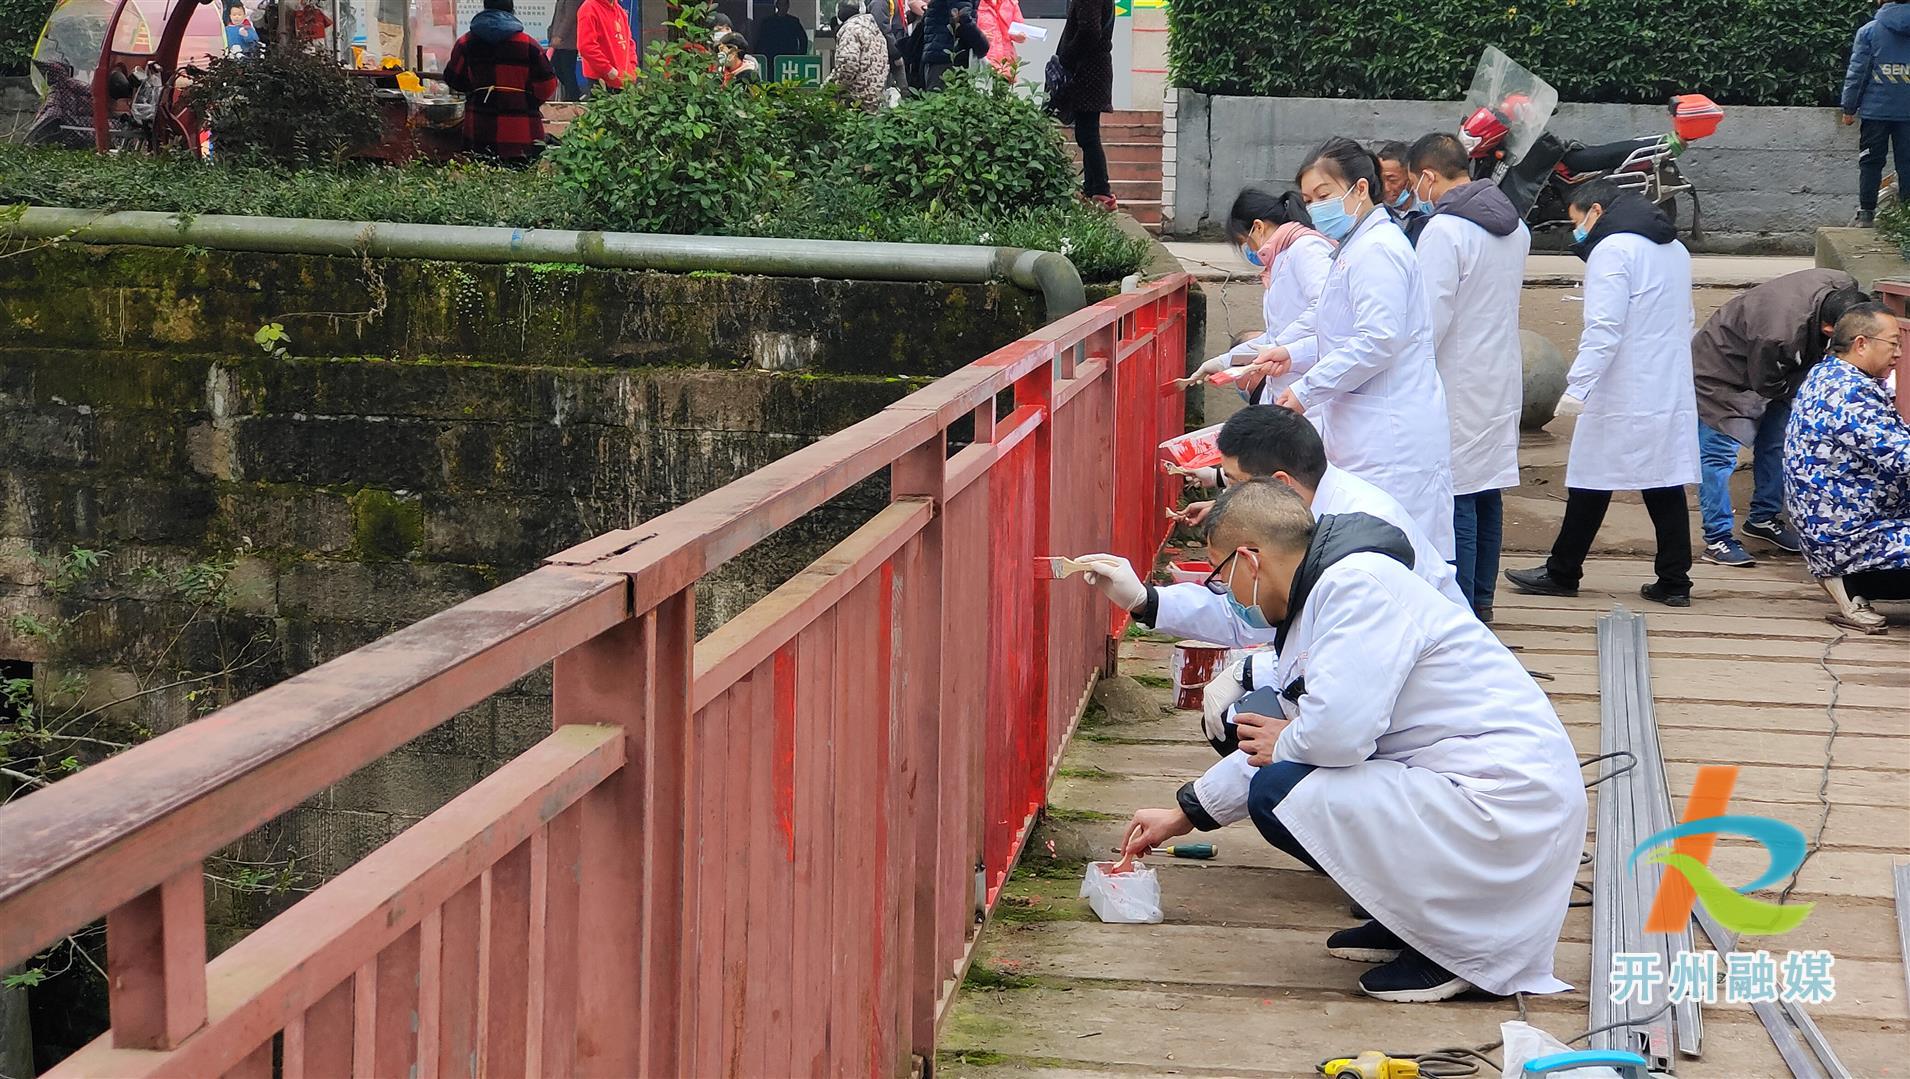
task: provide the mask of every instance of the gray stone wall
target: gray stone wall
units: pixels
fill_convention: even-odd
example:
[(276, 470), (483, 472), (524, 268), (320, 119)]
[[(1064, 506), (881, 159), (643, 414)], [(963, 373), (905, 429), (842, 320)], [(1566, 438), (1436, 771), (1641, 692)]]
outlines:
[[(1010, 288), (620, 273), (573, 268), (427, 264), (57, 244), (0, 259), (0, 660), (31, 661), (43, 693), (57, 695), (66, 676), (93, 702), (115, 701), (113, 740), (157, 734), (526, 572), (542, 557), (597, 533), (651, 518), (871, 414), (921, 384), (1037, 327), (1040, 300)], [(214, 867), (215, 948), (372, 850), (549, 731), (549, 673), (542, 671), (329, 789), (240, 844)], [(788, 527), (699, 586), (699, 622), (705, 633), (810, 561), (887, 500), (878, 477)], [(62, 585), (56, 559), (75, 545), (111, 552), (98, 571)], [(231, 564), (221, 596), (202, 605), (185, 586), (195, 565)], [(292, 891), (246, 886), (248, 872), (290, 864)], [(287, 355), (268, 354), (252, 338), (268, 322), (285, 327)], [(20, 616), (63, 628), (55, 640), (21, 630)]]
[(23, 76), (0, 77), (0, 141), (22, 141), (37, 109), (40, 100), (29, 79)]
[[(1847, 224), (1856, 207), (1856, 128), (1840, 126), (1835, 109), (1730, 107), (1716, 134), (1691, 146), (1680, 159), (1681, 170), (1697, 187), (1703, 211), (1704, 251), (1806, 253), (1812, 250), (1816, 228)], [(1431, 131), (1454, 131), (1464, 112), (1460, 102), (1218, 97), (1178, 90), (1172, 156), (1174, 189), (1167, 232), (1180, 237), (1217, 232), (1236, 193), (1249, 183), (1287, 187), (1307, 152), (1328, 136), (1338, 134), (1365, 142), (1387, 139), (1412, 140)], [(1548, 129), (1561, 137), (1591, 143), (1662, 133), (1669, 127), (1662, 107), (1565, 103), (1560, 106)]]

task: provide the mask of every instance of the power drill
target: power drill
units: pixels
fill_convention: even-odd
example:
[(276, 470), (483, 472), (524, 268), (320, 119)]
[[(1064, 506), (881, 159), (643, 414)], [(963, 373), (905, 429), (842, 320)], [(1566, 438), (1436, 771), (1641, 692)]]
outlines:
[(1421, 1072), (1417, 1062), (1407, 1059), (1389, 1057), (1380, 1051), (1370, 1050), (1360, 1053), (1356, 1058), (1339, 1058), (1326, 1061), (1318, 1065), (1318, 1071), (1323, 1076), (1347, 1079), (1419, 1079)]

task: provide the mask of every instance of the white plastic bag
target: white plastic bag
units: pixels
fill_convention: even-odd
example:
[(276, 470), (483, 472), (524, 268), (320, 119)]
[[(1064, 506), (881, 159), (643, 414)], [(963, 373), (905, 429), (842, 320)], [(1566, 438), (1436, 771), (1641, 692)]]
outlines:
[[(1524, 1079), (1524, 1063), (1530, 1060), (1570, 1051), (1569, 1047), (1562, 1043), (1545, 1031), (1521, 1021), (1509, 1021), (1501, 1024), (1504, 1066), (1501, 1079)], [(1620, 1079), (1617, 1072), (1606, 1066), (1591, 1066), (1555, 1073), (1547, 1079)]]
[(1155, 871), (1136, 860), (1126, 872), (1116, 873), (1110, 872), (1115, 863), (1093, 862), (1088, 864), (1080, 895), (1088, 899), (1096, 916), (1105, 923), (1134, 924), (1160, 923), (1163, 919), (1159, 883)]

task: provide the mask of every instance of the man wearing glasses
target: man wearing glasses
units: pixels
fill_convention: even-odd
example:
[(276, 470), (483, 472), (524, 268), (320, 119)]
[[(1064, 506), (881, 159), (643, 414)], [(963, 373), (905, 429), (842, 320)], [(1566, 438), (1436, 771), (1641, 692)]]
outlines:
[(1552, 975), (1553, 955), (1583, 848), (1586, 802), (1575, 753), (1554, 711), (1515, 657), (1467, 609), (1442, 596), (1408, 567), (1412, 548), (1398, 528), (1357, 512), (1314, 519), (1294, 490), (1264, 479), (1226, 490), (1211, 515), (1209, 551), (1230, 602), (1274, 626), (1281, 717), (1239, 716), (1239, 749), (1179, 790), (1176, 807), (1138, 810), (1130, 823), (1124, 853), (1140, 854), (1197, 828), (1208, 831), (1249, 817), (1270, 844), (1332, 877), (1374, 920), (1329, 936), (1326, 950), (1338, 958), (1377, 964), (1358, 979), (1363, 993), (1401, 1004), (1444, 1000), (1474, 988), (1495, 994), (1560, 992), (1570, 988)]

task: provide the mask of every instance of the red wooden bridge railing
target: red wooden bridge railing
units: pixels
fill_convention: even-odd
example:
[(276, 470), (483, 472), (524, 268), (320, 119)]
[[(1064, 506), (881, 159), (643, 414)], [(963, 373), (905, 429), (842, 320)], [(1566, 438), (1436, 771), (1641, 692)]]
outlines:
[[(112, 1031), (62, 1064), (66, 1075), (272, 1077), (488, 1075), (908, 1075), (912, 1054), (928, 1055), (984, 906), (992, 905), (1041, 805), (1062, 745), (1121, 627), (1092, 589), (1035, 583), (1033, 557), (1108, 548), (1149, 564), (1175, 487), (1156, 468), (1154, 445), (1181, 428), (1181, 395), (1160, 390), (1185, 368), (1186, 277), (1176, 276), (1070, 316), (932, 384), (872, 417), (668, 514), (567, 550), (528, 575), (18, 800), (0, 813), (0, 970), (105, 915)], [(204, 858), (354, 771), (553, 660), (554, 733), (207, 963), (202, 869)], [(852, 485), (887, 468), (892, 502), (820, 559), (704, 640), (695, 640), (694, 587), (701, 576)], [(973, 442), (951, 448), (949, 428), (972, 416)]]

